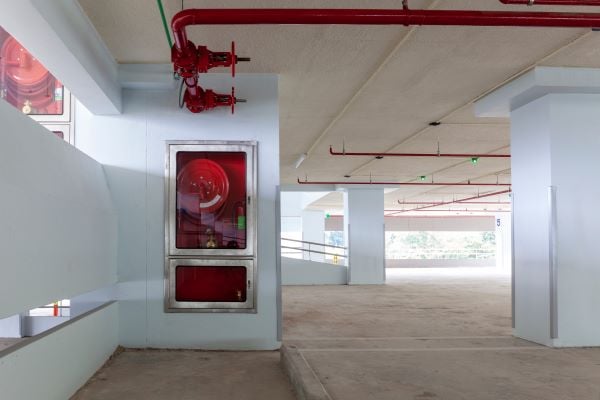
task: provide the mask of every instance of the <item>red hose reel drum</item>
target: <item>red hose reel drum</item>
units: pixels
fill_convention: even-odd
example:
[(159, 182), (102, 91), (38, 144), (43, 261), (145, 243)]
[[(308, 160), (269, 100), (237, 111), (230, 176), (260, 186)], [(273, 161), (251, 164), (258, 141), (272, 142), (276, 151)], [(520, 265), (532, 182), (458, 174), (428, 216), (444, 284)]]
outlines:
[(35, 58), (12, 37), (8, 37), (0, 50), (0, 54), (3, 65), (5, 83), (7, 90), (7, 100), (16, 106), (24, 108), (24, 113), (27, 106), (36, 110), (44, 109), (54, 101), (54, 93), (57, 82), (55, 77)]
[(185, 210), (188, 215), (199, 217), (201, 213), (213, 213), (219, 210), (225, 203), (229, 194), (229, 180), (226, 173), (220, 165), (213, 161), (208, 159), (197, 159), (191, 161), (182, 168), (177, 177), (177, 189), (179, 196), (179, 208)]

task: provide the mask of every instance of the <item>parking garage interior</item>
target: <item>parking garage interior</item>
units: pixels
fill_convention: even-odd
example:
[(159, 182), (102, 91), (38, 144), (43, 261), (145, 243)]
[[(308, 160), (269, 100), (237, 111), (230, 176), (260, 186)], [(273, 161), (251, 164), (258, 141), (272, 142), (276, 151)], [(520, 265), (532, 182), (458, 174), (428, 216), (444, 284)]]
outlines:
[(596, 249), (598, 137), (600, 97), (600, 2), (561, 0), (404, 0), (250, 1), (228, 0), (22, 0), (0, 3), (0, 305), (0, 398), (9, 400), (204, 399), (365, 399), (598, 400), (600, 396), (600, 320), (600, 258)]

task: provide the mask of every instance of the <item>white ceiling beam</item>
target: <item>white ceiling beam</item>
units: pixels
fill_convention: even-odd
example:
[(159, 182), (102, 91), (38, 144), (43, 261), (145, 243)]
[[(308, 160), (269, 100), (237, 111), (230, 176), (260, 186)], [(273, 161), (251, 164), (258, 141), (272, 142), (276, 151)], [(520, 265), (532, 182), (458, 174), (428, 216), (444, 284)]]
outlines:
[(118, 68), (116, 62), (76, 0), (0, 0), (0, 25), (13, 36), (73, 93), (76, 98), (95, 114), (117, 114), (121, 112), (121, 87), (118, 80)]

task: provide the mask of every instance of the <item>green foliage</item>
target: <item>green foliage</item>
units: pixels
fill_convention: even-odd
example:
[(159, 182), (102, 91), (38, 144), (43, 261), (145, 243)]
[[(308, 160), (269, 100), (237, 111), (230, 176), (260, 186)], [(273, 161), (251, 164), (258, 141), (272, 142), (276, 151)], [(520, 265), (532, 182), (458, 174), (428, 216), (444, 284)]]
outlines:
[(477, 232), (432, 232), (420, 231), (418, 232), (386, 232), (386, 257), (392, 259), (448, 259), (493, 258), (495, 255), (495, 233), (491, 231)]

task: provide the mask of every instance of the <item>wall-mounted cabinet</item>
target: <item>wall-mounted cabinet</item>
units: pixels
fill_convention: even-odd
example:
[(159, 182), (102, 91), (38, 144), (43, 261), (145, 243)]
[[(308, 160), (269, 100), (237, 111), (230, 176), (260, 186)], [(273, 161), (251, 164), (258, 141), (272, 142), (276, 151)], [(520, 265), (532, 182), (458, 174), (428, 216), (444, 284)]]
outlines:
[(170, 311), (205, 311), (214, 312), (255, 310), (254, 287), (256, 249), (256, 142), (176, 141), (167, 143), (165, 182), (166, 201), (165, 236), (166, 263), (165, 270), (165, 310)]

